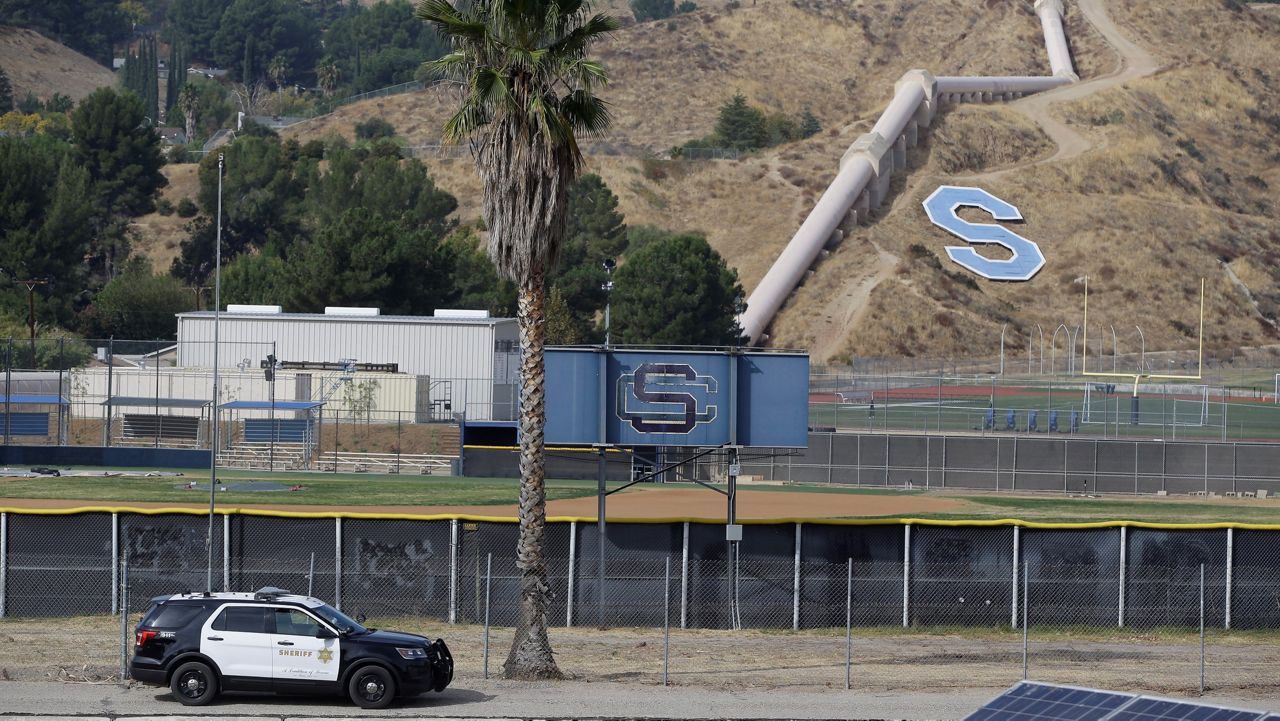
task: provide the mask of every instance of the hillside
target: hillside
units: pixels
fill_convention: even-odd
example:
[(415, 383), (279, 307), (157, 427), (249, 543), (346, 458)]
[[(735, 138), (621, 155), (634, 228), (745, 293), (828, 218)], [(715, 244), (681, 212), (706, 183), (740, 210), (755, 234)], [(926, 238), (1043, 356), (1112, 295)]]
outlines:
[(115, 79), (113, 72), (81, 54), (30, 30), (0, 25), (0, 67), (4, 68), (14, 87), (14, 98), (20, 98), (30, 92), (45, 100), (56, 92), (78, 101), (100, 87), (111, 85)]
[[(1007, 105), (973, 105), (945, 110), (909, 162), (911, 169), (870, 225), (848, 230), (845, 240), (794, 295), (772, 326), (770, 344), (811, 348), (817, 360), (855, 355), (993, 355), (1003, 326), (1025, 354), (1027, 334), (1081, 323), (1081, 276), (1091, 275), (1092, 329), (1115, 325), (1122, 352), (1135, 350), (1139, 324), (1149, 349), (1195, 346), (1198, 278), (1207, 278), (1206, 343), (1211, 348), (1272, 342), (1279, 299), (1280, 247), (1275, 189), (1280, 182), (1280, 81), (1268, 70), (1280, 66), (1280, 16), (1238, 4), (1176, 0), (1156, 5), (1127, 0), (1091, 4), (1114, 21), (1115, 32), (1151, 56), (1151, 67), (1138, 74), (1095, 29), (1075, 0), (1067, 0), (1067, 28), (1077, 69), (1083, 80), (1127, 73), (1053, 98), (1028, 99)], [(735, 9), (720, 4), (668, 21), (627, 26), (601, 50), (614, 80), (606, 92), (618, 118), (605, 153), (588, 159), (618, 195), (628, 222), (704, 231), (751, 290), (829, 182), (843, 149), (870, 126), (903, 71), (919, 66), (940, 74), (1046, 74), (1040, 29), (1029, 2), (855, 2), (761, 0)], [(918, 203), (944, 182), (977, 184), (1019, 207), (1027, 221), (1019, 231), (1042, 245), (1049, 263), (1030, 283), (1002, 284), (976, 279), (945, 259), (951, 238), (929, 224)], [(795, 114), (808, 106), (825, 127), (818, 136), (738, 161), (676, 162), (655, 159), (670, 146), (711, 132), (717, 108), (737, 90), (769, 110)], [(355, 122), (376, 115), (390, 120), (412, 144), (434, 144), (449, 106), (448, 90), (436, 90), (363, 102), (290, 131), (303, 139), (350, 132)], [(427, 160), (433, 173), (462, 202), (461, 217), (477, 216), (478, 185), (468, 160)]]

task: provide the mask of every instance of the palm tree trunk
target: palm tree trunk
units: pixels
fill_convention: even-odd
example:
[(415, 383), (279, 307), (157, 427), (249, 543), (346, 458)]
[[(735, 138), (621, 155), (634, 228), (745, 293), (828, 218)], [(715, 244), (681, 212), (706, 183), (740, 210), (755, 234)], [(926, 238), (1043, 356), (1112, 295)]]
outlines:
[(519, 508), (520, 531), (517, 547), (517, 566), (521, 574), (520, 587), (521, 615), (511, 650), (504, 666), (504, 677), (510, 679), (535, 680), (562, 677), (552, 653), (547, 631), (547, 606), (551, 595), (543, 552), (546, 514), (545, 508), (544, 425), (545, 419), (544, 312), (546, 296), (545, 274), (541, 271), (530, 274), (520, 285), (518, 299), (518, 320), (521, 346), (520, 463), (521, 478)]

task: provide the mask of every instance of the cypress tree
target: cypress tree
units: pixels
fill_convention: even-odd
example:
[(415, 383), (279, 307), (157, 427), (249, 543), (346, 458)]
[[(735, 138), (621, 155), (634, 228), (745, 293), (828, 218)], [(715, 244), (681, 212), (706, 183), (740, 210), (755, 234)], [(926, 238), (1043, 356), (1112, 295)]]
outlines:
[(158, 122), (159, 112), (158, 59), (158, 47), (156, 34), (151, 34), (149, 38), (148, 45), (149, 61), (147, 66), (148, 74), (147, 91), (148, 89), (147, 102), (148, 115)]
[(12, 86), (6, 72), (0, 67), (0, 115), (9, 112), (13, 107), (13, 103)]
[(245, 52), (243, 62), (243, 73), (242, 82), (247, 86), (252, 86), (254, 78), (253, 57), (253, 37), (248, 37), (245, 41)]

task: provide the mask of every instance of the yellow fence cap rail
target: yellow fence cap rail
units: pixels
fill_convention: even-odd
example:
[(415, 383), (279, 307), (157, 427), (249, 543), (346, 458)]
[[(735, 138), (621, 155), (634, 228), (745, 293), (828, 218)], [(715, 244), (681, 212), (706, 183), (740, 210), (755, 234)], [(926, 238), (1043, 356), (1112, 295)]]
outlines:
[[(1088, 522), (1060, 522), (1028, 521), (1014, 518), (996, 519), (937, 519), (902, 517), (847, 518), (820, 518), (788, 517), (772, 519), (739, 519), (739, 523), (750, 525), (803, 524), (836, 526), (872, 526), (903, 525), (945, 527), (1018, 527), (1030, 529), (1061, 530), (1081, 530), (1123, 527), (1158, 530), (1222, 530), (1226, 529), (1280, 531), (1280, 524), (1231, 522), (1191, 523), (1168, 523), (1125, 520), (1120, 519)], [(346, 510), (320, 511), (298, 511), (228, 506), (214, 509), (216, 515), (309, 519), (351, 519), (517, 523), (519, 518), (512, 516), (447, 513), (436, 514), (369, 512)], [(0, 507), (0, 512), (15, 515), (54, 516), (101, 513), (149, 515), (179, 515), (202, 516), (209, 514), (207, 509), (191, 507), (143, 507), (124, 505), (93, 505), (61, 508)], [(647, 524), (694, 523), (721, 526), (725, 519), (719, 518), (673, 516), (669, 517), (608, 519), (610, 523)], [(596, 516), (549, 516), (548, 523), (597, 523)]]

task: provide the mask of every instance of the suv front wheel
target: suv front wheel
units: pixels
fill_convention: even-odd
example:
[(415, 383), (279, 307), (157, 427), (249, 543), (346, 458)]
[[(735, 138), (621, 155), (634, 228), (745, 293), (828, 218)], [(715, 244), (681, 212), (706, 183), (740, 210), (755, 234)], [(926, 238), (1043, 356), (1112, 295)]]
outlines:
[(180, 665), (171, 677), (170, 688), (174, 696), (181, 704), (191, 706), (199, 706), (209, 704), (217, 694), (217, 680), (212, 670), (207, 664), (197, 661), (192, 661)]
[(352, 675), (348, 685), (348, 693), (352, 701), (363, 709), (382, 709), (390, 705), (394, 699), (396, 692), (396, 687), (394, 679), (388, 671), (380, 666), (372, 665), (360, 668)]

